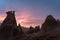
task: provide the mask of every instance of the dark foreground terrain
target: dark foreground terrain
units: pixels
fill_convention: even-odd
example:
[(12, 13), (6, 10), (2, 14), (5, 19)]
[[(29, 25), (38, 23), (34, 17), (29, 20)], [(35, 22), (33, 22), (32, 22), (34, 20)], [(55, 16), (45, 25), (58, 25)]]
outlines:
[[(15, 11), (10, 11), (6, 12), (7, 15), (4, 21), (1, 23), (0, 28), (0, 40), (60, 40), (60, 20), (56, 20), (52, 15), (48, 15), (46, 18), (45, 22), (42, 24), (41, 28), (41, 30), (39, 25), (34, 28), (33, 28), (31, 25), (29, 29), (25, 28), (24, 28), (20, 25), (21, 24), (17, 25), (15, 17)], [(27, 31), (26, 32), (26, 30), (27, 30)]]

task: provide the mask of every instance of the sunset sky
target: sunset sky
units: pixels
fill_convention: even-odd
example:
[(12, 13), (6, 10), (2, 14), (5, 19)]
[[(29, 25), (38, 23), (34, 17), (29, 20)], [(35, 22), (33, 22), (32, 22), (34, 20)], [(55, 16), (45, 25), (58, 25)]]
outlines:
[(44, 21), (46, 17), (46, 16), (51, 14), (52, 15), (57, 19), (60, 19), (60, 0), (0, 0), (0, 22), (2, 22), (6, 16), (6, 12), (5, 14), (6, 11), (14, 10), (16, 13), (15, 12), (17, 23), (19, 23), (23, 26), (30, 26), (31, 25), (32, 26), (41, 25)]

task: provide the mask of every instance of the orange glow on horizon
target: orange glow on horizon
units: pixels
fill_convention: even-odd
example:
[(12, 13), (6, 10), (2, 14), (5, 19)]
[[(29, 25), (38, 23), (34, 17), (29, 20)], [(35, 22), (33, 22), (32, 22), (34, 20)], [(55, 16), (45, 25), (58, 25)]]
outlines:
[[(20, 23), (21, 25), (22, 26), (28, 28), (31, 26), (36, 27), (34, 26), (40, 25), (41, 27), (41, 24), (35, 23), (33, 23), (33, 21), (38, 20), (40, 20), (40, 18), (31, 17), (33, 16), (30, 14), (32, 12), (23, 11), (25, 12), (20, 12), (22, 13), (18, 12), (20, 13), (16, 15), (17, 24)], [(3, 23), (1, 22), (5, 19), (6, 15), (7, 14), (1, 14), (0, 17), (0, 22)], [(31, 23), (30, 24), (30, 22), (31, 22)]]
[(24, 27), (30, 28), (28, 27), (33, 26), (34, 27), (40, 25), (41, 27), (41, 24), (34, 23), (30, 23), (30, 22), (34, 22), (32, 21), (43, 19), (41, 18), (36, 18), (32, 16), (31, 12), (24, 11), (24, 12), (19, 13), (19, 15), (16, 15), (17, 23), (19, 23)]
[(0, 23), (2, 23), (6, 16), (5, 14), (3, 15), (2, 13), (0, 16)]

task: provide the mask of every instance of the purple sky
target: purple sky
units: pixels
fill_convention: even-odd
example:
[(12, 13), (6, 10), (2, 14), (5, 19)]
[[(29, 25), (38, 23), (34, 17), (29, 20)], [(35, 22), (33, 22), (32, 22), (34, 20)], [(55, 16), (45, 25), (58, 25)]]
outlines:
[(60, 19), (60, 0), (0, 0), (0, 21), (4, 21), (3, 20), (6, 16), (5, 12), (8, 11), (12, 10), (16, 11), (15, 15), (16, 13), (16, 17), (17, 23), (21, 23), (22, 26), (28, 26), (33, 25), (31, 26), (41, 25), (44, 21), (46, 17), (46, 16), (51, 14), (52, 15), (57, 19)]

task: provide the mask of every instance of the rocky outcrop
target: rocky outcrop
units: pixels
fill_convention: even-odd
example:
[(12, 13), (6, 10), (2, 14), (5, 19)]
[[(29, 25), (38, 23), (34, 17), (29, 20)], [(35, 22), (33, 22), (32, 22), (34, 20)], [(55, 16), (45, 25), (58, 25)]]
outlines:
[[(15, 11), (9, 11), (5, 13), (7, 14), (7, 15), (4, 21), (2, 22), (0, 30), (0, 36), (1, 34), (0, 38), (1, 37), (2, 35), (2, 40), (20, 40), (21, 36), (22, 38), (23, 32), (20, 25), (18, 27), (17, 24), (15, 17)], [(1, 39), (0, 39), (0, 40), (1, 40)]]
[(31, 34), (35, 33), (40, 32), (40, 26), (35, 26), (35, 27), (34, 29), (31, 25), (27, 32), (27, 34)]
[(42, 25), (40, 32), (30, 35), (32, 36), (28, 39), (33, 40), (60, 40), (60, 31), (59, 33), (60, 29), (60, 21), (55, 19), (52, 15), (48, 15), (45, 21)]
[(58, 23), (55, 18), (51, 15), (48, 15), (45, 21), (42, 25), (41, 31), (42, 30), (46, 32), (50, 31), (57, 27), (58, 27)]
[(31, 25), (30, 27), (26, 33), (29, 34), (30, 34), (34, 33), (34, 29)]
[(45, 21), (42, 25), (41, 29), (40, 30), (40, 26), (36, 26), (34, 29), (31, 25), (27, 32), (24, 33), (20, 24), (17, 26), (16, 20), (15, 17), (15, 11), (9, 11), (5, 13), (7, 14), (7, 16), (3, 22), (2, 22), (0, 30), (0, 40), (60, 40), (60, 20), (56, 20), (52, 15), (48, 15)]
[(16, 20), (15, 17), (15, 11), (9, 11), (5, 13), (7, 14), (7, 15), (4, 21), (2, 22), (1, 27), (8, 26), (13, 26), (13, 27), (17, 26)]
[(34, 32), (36, 32), (34, 33), (40, 32), (40, 26), (35, 26)]
[(57, 20), (59, 27), (60, 25), (60, 20), (58, 18)]

